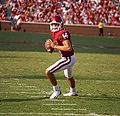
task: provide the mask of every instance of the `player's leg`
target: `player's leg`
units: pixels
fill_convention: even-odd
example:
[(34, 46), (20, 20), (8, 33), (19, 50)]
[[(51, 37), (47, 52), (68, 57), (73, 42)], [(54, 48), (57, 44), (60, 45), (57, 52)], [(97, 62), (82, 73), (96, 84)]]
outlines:
[(66, 78), (70, 89), (69, 93), (65, 94), (62, 95), (67, 96), (77, 96), (78, 95), (76, 90), (75, 81), (73, 77), (73, 67), (76, 61), (76, 58), (74, 54), (72, 57), (71, 55), (71, 61), (70, 65), (68, 65), (64, 71), (64, 74)]
[(52, 84), (53, 88), (53, 92), (51, 96), (50, 95), (50, 99), (54, 99), (58, 97), (61, 93), (60, 87), (58, 86), (55, 75), (48, 70), (46, 69), (45, 73), (48, 78), (49, 79), (51, 84)]
[(68, 78), (66, 78), (68, 84), (70, 88), (75, 88), (75, 81), (73, 77), (70, 78), (69, 76)]
[(63, 57), (54, 64), (47, 68), (45, 72), (47, 77), (48, 77), (50, 81), (53, 86), (53, 89), (54, 91), (50, 98), (51, 99), (57, 98), (61, 93), (60, 88), (57, 83), (56, 78), (54, 74), (54, 72), (61, 71), (59, 70), (64, 70), (71, 66), (75, 64), (75, 56), (71, 56), (73, 57)]
[(64, 74), (67, 80), (69, 88), (70, 88), (69, 93), (63, 94), (63, 96), (78, 96), (76, 89), (74, 77), (73, 79), (73, 67), (74, 66), (70, 67), (69, 68), (64, 70)]
[(65, 69), (66, 64), (70, 63), (69, 62), (69, 59), (65, 58), (62, 58), (55, 63), (46, 69), (45, 73), (48, 78), (49, 79), (51, 84), (52, 84), (53, 88), (53, 93), (50, 97), (50, 99), (53, 99), (58, 97), (61, 93), (60, 87), (58, 86), (55, 75), (54, 76), (54, 72), (62, 70), (63, 66)]
[(52, 73), (50, 73), (50, 71), (46, 69), (46, 72), (45, 73), (48, 78), (53, 86), (56, 86), (57, 84), (56, 78), (54, 74)]

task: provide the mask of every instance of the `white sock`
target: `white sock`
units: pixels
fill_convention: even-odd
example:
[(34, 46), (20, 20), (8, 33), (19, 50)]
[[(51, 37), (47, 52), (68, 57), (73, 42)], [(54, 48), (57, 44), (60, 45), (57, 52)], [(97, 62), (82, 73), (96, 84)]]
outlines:
[(55, 86), (53, 86), (53, 90), (56, 91), (60, 91), (60, 87), (57, 85)]
[(70, 86), (70, 92), (76, 92), (76, 88), (71, 88)]

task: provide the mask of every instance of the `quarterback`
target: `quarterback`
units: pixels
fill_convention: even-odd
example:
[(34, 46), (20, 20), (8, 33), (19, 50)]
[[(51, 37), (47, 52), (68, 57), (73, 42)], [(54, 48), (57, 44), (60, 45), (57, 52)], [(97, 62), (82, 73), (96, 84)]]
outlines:
[[(48, 51), (51, 52), (55, 51), (53, 50), (58, 50), (60, 54), (61, 57), (60, 60), (59, 60), (45, 70), (45, 73), (46, 75), (53, 87), (53, 92), (50, 97), (50, 99), (54, 99), (61, 95), (61, 90), (57, 82), (56, 77), (54, 74), (55, 72), (63, 70), (64, 72), (65, 78), (66, 76), (67, 82), (68, 84), (70, 89), (68, 93), (62, 95), (65, 96), (78, 96), (75, 85), (75, 81), (73, 77), (73, 67), (76, 62), (76, 59), (73, 47), (72, 48), (72, 43), (70, 33), (66, 30), (63, 27), (63, 21), (60, 16), (56, 15), (52, 17), (50, 24), (50, 28), (51, 34), (53, 39), (50, 39), (46, 41), (45, 46), (47, 46), (47, 48), (45, 48), (50, 50)], [(52, 48), (50, 49), (48, 48)]]

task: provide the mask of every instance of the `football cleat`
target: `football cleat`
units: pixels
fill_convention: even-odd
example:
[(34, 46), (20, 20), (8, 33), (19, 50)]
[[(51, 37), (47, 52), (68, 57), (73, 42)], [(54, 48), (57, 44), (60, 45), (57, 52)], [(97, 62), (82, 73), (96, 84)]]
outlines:
[(68, 92), (70, 93), (63, 94), (63, 96), (78, 96), (77, 92)]
[(50, 97), (50, 99), (56, 99), (60, 94), (61, 96), (61, 91), (60, 90), (58, 91), (54, 91)]

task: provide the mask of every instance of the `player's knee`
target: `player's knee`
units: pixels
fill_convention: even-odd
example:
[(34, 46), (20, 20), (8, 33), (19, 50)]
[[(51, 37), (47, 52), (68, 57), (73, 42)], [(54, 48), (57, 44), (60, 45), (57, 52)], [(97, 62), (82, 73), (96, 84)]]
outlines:
[(45, 75), (48, 75), (48, 71), (49, 72), (46, 68), (45, 73)]
[(68, 79), (73, 79), (73, 77), (69, 76), (65, 77)]
[(73, 78), (73, 75), (71, 74), (65, 73), (65, 75), (64, 73), (65, 77), (69, 79), (69, 78)]
[(48, 76), (50, 75), (50, 71), (46, 69), (45, 71), (45, 75)]

